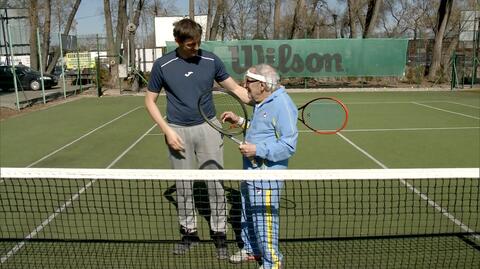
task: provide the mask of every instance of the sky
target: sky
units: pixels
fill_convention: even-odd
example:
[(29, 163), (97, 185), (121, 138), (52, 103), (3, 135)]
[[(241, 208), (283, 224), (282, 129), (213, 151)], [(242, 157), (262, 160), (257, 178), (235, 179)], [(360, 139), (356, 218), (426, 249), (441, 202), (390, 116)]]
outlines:
[[(103, 13), (103, 0), (82, 0), (76, 15), (77, 25), (77, 30), (76, 34), (80, 35), (97, 34), (105, 34), (105, 25)], [(189, 0), (175, 0), (175, 6), (177, 7), (181, 14), (188, 15), (188, 10)], [(328, 0), (330, 6), (334, 6), (334, 0)], [(73, 31), (70, 33), (75, 34), (75, 32)]]
[[(105, 34), (105, 25), (103, 13), (103, 0), (83, 0), (80, 5), (76, 15), (77, 26), (77, 30), (76, 34), (80, 35), (95, 34)], [(188, 8), (189, 0), (176, 0), (175, 4), (180, 11), (185, 14), (188, 14)], [(72, 32), (73, 35), (75, 32)]]

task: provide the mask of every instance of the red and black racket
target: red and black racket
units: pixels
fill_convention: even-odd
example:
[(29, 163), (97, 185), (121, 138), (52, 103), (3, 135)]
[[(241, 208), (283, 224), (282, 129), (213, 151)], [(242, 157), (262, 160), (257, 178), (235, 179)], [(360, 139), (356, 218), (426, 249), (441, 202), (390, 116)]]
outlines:
[(346, 105), (336, 98), (330, 97), (321, 97), (312, 100), (298, 108), (299, 112), (299, 119), (306, 127), (319, 134), (335, 134), (344, 129), (347, 125), (349, 113)]

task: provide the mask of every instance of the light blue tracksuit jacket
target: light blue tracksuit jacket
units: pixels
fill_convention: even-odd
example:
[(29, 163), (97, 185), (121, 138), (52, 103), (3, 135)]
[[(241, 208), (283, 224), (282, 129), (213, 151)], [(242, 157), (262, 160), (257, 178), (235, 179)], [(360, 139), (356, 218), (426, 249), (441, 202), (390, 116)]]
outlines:
[[(255, 164), (248, 158), (243, 157), (243, 165), (245, 169), (286, 169), (288, 165), (288, 159), (295, 153), (298, 135), (297, 124), (298, 111), (296, 106), (288, 95), (283, 87), (275, 91), (261, 103), (256, 105), (247, 131), (245, 140), (249, 143), (256, 145), (256, 151)], [(254, 185), (256, 188), (269, 189), (282, 188), (282, 181), (249, 181), (246, 183)]]

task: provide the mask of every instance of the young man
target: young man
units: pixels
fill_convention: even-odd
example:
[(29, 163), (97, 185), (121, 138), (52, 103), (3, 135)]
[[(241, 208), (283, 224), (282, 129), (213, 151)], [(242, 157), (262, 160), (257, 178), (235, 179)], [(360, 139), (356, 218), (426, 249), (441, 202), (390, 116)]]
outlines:
[[(286, 169), (288, 165), (288, 159), (295, 153), (298, 134), (296, 125), (298, 112), (295, 105), (286, 92), (284, 88), (278, 85), (279, 75), (270, 65), (260, 64), (249, 69), (245, 76), (245, 85), (251, 98), (255, 103), (252, 119), (248, 122), (231, 112), (225, 112), (222, 116), (222, 120), (237, 124), (249, 124), (246, 134), (246, 143), (239, 146), (239, 150), (243, 156), (243, 164), (245, 169)], [(242, 238), (245, 247), (229, 258), (232, 263), (238, 263), (260, 259), (262, 263), (261, 269), (282, 268), (282, 255), (279, 250), (278, 242), (279, 234), (279, 218), (278, 214), (279, 208), (280, 192), (283, 185), (282, 180), (266, 181), (241, 181), (242, 208)]]
[[(169, 150), (169, 158), (173, 169), (223, 169), (223, 143), (221, 134), (205, 123), (198, 111), (197, 104), (198, 98), (202, 93), (211, 89), (215, 81), (228, 90), (232, 91), (246, 102), (250, 102), (246, 90), (235, 82), (226, 71), (223, 62), (214, 54), (200, 49), (202, 30), (201, 25), (190, 19), (182, 19), (174, 24), (173, 35), (178, 46), (176, 50), (171, 52), (156, 60), (153, 66), (147, 92), (145, 98), (145, 105), (150, 115), (165, 135), (165, 140)], [(193, 246), (198, 243), (197, 223), (193, 197), (193, 181), (177, 181), (176, 186), (180, 232), (182, 236), (181, 242), (175, 246), (173, 253), (177, 255), (183, 255)], [(207, 181), (211, 213), (210, 226), (217, 251), (217, 259), (228, 259), (226, 239), (226, 231), (227, 215), (226, 200), (222, 183), (218, 181)], [(162, 88), (166, 90), (167, 102), (166, 121), (162, 116), (156, 104), (158, 96)]]

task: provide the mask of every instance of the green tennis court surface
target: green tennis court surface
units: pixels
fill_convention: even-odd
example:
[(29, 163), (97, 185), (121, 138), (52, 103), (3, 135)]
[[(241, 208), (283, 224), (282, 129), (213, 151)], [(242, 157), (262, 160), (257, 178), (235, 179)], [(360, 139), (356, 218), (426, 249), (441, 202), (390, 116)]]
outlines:
[[(287, 182), (281, 200), (281, 249), (285, 256), (286, 268), (475, 268), (480, 262), (480, 243), (462, 225), (478, 233), (480, 228), (479, 203), (480, 188), (478, 179), (447, 179), (441, 180), (406, 181), (443, 208), (461, 224), (452, 220), (398, 180), (346, 181), (319, 182), (315, 181)], [(184, 258), (169, 254), (178, 237), (175, 207), (164, 195), (174, 181), (119, 181), (99, 180), (78, 195), (73, 204), (44, 224), (53, 213), (90, 181), (86, 180), (1, 180), (0, 226), (3, 232), (0, 242), (1, 268), (258, 268), (256, 264), (233, 265), (213, 258), (215, 249), (209, 239), (207, 221), (199, 216), (200, 237), (206, 241)], [(291, 93), (298, 106), (318, 96), (332, 96), (340, 99), (349, 107), (350, 117), (347, 127), (340, 135), (315, 135), (299, 123), (300, 130), (297, 153), (290, 163), (291, 169), (359, 169), (480, 167), (480, 91), (463, 91), (459, 92), (366, 92), (344, 93)], [(169, 165), (163, 136), (153, 124), (143, 106), (143, 97), (103, 97), (78, 100), (0, 122), (1, 139), (0, 167), (37, 167), (121, 169), (168, 169)], [(239, 169), (242, 164), (235, 143), (225, 139), (225, 165), (227, 169)], [(230, 210), (237, 204), (233, 197), (238, 194), (238, 182), (227, 182)], [(236, 251), (233, 229), (229, 224), (230, 254)], [(41, 226), (29, 241), (24, 238)], [(19, 212), (8, 212), (6, 208), (17, 208)], [(158, 105), (164, 110), (163, 98)]]
[[(326, 169), (339, 168), (380, 168), (384, 165), (389, 168), (442, 167), (478, 167), (480, 163), (480, 154), (477, 150), (480, 146), (480, 92), (412, 92), (308, 93), (290, 94), (299, 106), (316, 97), (324, 95), (337, 97), (345, 102), (350, 112), (349, 122), (342, 135), (315, 135), (299, 123), (298, 151), (291, 161), (290, 168)], [(85, 168), (169, 168), (164, 139), (158, 128), (154, 126), (144, 107), (142, 97), (104, 97), (82, 99), (0, 122), (1, 132), (0, 163), (2, 167), (56, 167)], [(240, 156), (236, 150), (236, 145), (226, 139), (225, 164), (227, 169), (241, 168)], [(157, 103), (164, 110), (164, 99)]]

